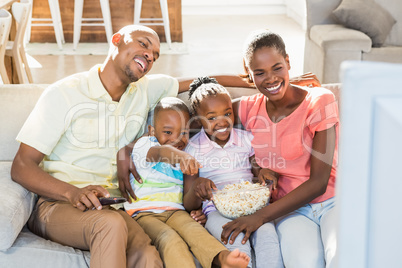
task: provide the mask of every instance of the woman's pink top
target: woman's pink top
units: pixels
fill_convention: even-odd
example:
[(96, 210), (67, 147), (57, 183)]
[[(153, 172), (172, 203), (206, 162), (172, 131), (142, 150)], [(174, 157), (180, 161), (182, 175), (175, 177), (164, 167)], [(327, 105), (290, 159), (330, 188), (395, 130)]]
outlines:
[(249, 97), (243, 97), (240, 103), (239, 116), (243, 126), (253, 134), (252, 145), (255, 151), (255, 157), (257, 162), (261, 167), (270, 169), (280, 174), (277, 191), (274, 192), (272, 198), (276, 200), (282, 197), (310, 178), (310, 162), (313, 139), (316, 132), (328, 129), (335, 125), (337, 138), (332, 168), (326, 192), (312, 201), (312, 203), (322, 202), (334, 196), (335, 192), (335, 184), (338, 150), (338, 137), (339, 119), (337, 103), (334, 96), (331, 91), (323, 88), (311, 88), (303, 87), (304, 90), (308, 91), (304, 101), (289, 115), (281, 120), (277, 124), (272, 122), (267, 113), (266, 105), (267, 97), (261, 94), (257, 94)]

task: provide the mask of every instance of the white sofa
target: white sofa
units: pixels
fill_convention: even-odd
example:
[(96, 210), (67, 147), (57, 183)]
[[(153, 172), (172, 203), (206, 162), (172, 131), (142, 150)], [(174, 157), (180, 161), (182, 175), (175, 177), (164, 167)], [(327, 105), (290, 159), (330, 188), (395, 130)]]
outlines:
[[(312, 72), (316, 74), (319, 80), (323, 83), (335, 83), (340, 82), (339, 77), (339, 71), (340, 65), (344, 60), (367, 61), (379, 61), (395, 63), (402, 63), (402, 2), (399, 0), (364, 0), (361, 2), (367, 2), (374, 1), (391, 14), (396, 21), (392, 27), (383, 44), (379, 47), (373, 47), (372, 39), (366, 34), (358, 30), (348, 28), (339, 22), (339, 18), (334, 17), (333, 11), (343, 2), (340, 0), (306, 0), (307, 16), (307, 25), (305, 46), (304, 67), (304, 72)], [(343, 0), (345, 2), (356, 2), (362, 0)], [(374, 15), (371, 19), (370, 20), (376, 19)]]
[[(83, 251), (46, 240), (31, 233), (25, 225), (31, 213), (36, 200), (36, 196), (22, 187), (11, 179), (10, 172), (11, 164), (19, 145), (15, 140), (16, 136), (33, 107), (46, 86), (44, 85), (26, 84), (28, 85), (0, 85), (0, 123), (1, 127), (0, 136), (0, 224), (0, 267), (14, 268), (29, 267), (33, 268), (38, 267), (45, 268), (64, 267), (68, 268), (89, 267), (90, 255), (89, 251)], [(243, 95), (251, 95), (257, 93), (257, 90), (246, 88), (228, 88), (233, 98)], [(338, 96), (339, 84), (323, 85), (330, 89)], [(178, 96), (188, 102), (188, 96), (185, 93)]]

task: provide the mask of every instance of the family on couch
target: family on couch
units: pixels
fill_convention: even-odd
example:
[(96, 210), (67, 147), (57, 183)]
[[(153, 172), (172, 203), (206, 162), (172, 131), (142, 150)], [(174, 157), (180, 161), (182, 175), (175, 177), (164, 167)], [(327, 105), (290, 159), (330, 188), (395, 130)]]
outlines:
[[(104, 63), (86, 72), (73, 75), (50, 85), (42, 95), (17, 137), (21, 144), (13, 163), (11, 172), (13, 180), (40, 196), (28, 223), (30, 230), (47, 239), (91, 252), (91, 267), (160, 267), (164, 265), (160, 255), (149, 237), (135, 220), (123, 210), (101, 206), (98, 197), (122, 195), (130, 201), (136, 197), (128, 179), (131, 172), (139, 184), (143, 183), (130, 158), (134, 141), (144, 135), (148, 113), (165, 97), (174, 97), (180, 92), (188, 90), (191, 80), (180, 81), (165, 75), (146, 75), (159, 55), (159, 39), (155, 31), (143, 26), (131, 25), (123, 28), (113, 36), (109, 53)], [(278, 263), (278, 267), (332, 267), (336, 249), (336, 241), (333, 215), (339, 117), (333, 93), (322, 88), (309, 88), (302, 85), (315, 83), (314, 78), (299, 81), (297, 86), (289, 83), (290, 62), (282, 39), (277, 35), (268, 31), (260, 31), (252, 34), (244, 55), (245, 68), (248, 80), (254, 84), (261, 93), (244, 99), (233, 106), (233, 113), (239, 116), (242, 125), (254, 135), (252, 143), (256, 162), (263, 171), (262, 176), (278, 175), (277, 188), (273, 195), (274, 202), (253, 214), (229, 222), (222, 227), (221, 242), (228, 246), (240, 240), (242, 244), (252, 239), (252, 234), (264, 224), (275, 221), (283, 263)], [(210, 261), (209, 266), (216, 265), (223, 267), (248, 267), (251, 256), (239, 250), (229, 251), (223, 248)], [(199, 189), (192, 195), (202, 200), (210, 198), (209, 193), (202, 195), (198, 185), (209, 191), (213, 185), (202, 178), (194, 178), (194, 184)], [(222, 76), (216, 79), (222, 86), (243, 86), (247, 84), (240, 77)], [(273, 161), (267, 161), (272, 155), (285, 160), (285, 165), (271, 165)], [(228, 125), (230, 116), (223, 114), (207, 121), (219, 120)], [(214, 140), (217, 133), (212, 133), (208, 138), (218, 146), (222, 146)], [(261, 254), (272, 254), (268, 249), (260, 248)], [(192, 213), (197, 221), (204, 216)]]

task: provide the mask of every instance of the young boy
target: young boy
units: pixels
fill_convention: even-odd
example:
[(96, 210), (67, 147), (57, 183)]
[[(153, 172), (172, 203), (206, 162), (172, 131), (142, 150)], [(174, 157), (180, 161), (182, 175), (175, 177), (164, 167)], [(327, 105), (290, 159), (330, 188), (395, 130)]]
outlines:
[[(149, 236), (159, 252), (166, 268), (187, 267), (196, 267), (191, 251), (204, 267), (210, 267), (214, 264), (223, 267), (247, 267), (250, 258), (244, 253), (237, 250), (230, 252), (202, 226), (191, 218), (183, 206), (183, 173), (193, 175), (197, 173), (200, 165), (193, 157), (182, 150), (187, 146), (189, 133), (188, 122), (190, 117), (188, 107), (178, 98), (169, 97), (161, 100), (154, 109), (154, 126), (148, 126), (150, 136), (140, 138), (134, 145), (132, 159), (141, 178), (142, 183), (137, 182), (132, 175), (130, 181), (137, 197), (131, 204), (125, 203), (125, 209), (141, 226)], [(178, 163), (180, 167), (173, 166)]]

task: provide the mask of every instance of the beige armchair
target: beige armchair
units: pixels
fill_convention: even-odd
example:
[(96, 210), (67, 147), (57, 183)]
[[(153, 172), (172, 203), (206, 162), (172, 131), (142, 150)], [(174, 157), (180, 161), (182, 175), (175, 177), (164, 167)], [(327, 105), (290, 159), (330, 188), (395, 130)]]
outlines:
[[(369, 61), (379, 61), (397, 63), (402, 63), (402, 2), (393, 0), (322, 0), (306, 0), (307, 16), (307, 24), (304, 63), (304, 72), (311, 72), (315, 73), (322, 83), (335, 83), (339, 82), (339, 72), (340, 64), (346, 60)], [(391, 27), (389, 33), (386, 37), (384, 42), (379, 46), (370, 36), (359, 30), (349, 28), (340, 22), (338, 18), (334, 16), (333, 12), (341, 3), (346, 1), (349, 3), (359, 1), (366, 4), (374, 1), (390, 14), (388, 21), (397, 21)], [(365, 15), (364, 19), (372, 21), (376, 20), (377, 16), (369, 17)], [(365, 27), (366, 23), (363, 24), (361, 28)], [(378, 28), (377, 31), (382, 32)]]

